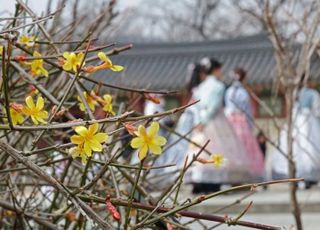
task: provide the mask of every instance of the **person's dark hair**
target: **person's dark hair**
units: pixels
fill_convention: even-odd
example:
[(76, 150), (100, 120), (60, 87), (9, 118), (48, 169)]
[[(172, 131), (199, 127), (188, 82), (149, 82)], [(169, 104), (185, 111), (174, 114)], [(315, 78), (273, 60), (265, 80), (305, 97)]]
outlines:
[(222, 67), (222, 63), (217, 60), (213, 58), (210, 58), (206, 57), (201, 59), (200, 64), (205, 68), (205, 72), (208, 74), (211, 74), (213, 70), (220, 69)]
[(187, 77), (187, 78), (191, 79), (189, 81), (189, 90), (197, 86), (201, 83), (201, 73), (204, 73), (205, 71), (205, 69), (201, 64), (197, 63), (193, 63), (195, 64), (191, 64), (188, 66)]
[(259, 134), (258, 132), (257, 137), (265, 137), (265, 135), (263, 131), (259, 131)]
[(247, 73), (243, 68), (239, 67), (238, 67), (236, 68), (235, 68), (234, 72), (237, 76), (237, 81), (238, 79), (241, 83), (246, 77)]
[(300, 78), (299, 87), (300, 90), (305, 84), (306, 79), (306, 75), (307, 74), (303, 73)]

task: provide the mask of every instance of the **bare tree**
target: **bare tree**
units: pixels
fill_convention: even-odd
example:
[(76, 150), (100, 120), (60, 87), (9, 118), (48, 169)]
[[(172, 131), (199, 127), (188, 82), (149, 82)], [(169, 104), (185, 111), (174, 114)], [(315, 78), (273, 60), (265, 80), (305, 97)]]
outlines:
[(148, 40), (178, 41), (195, 41), (210, 40), (216, 38), (236, 37), (240, 35), (261, 32), (261, 23), (258, 23), (250, 17), (242, 15), (235, 6), (232, 1), (212, 0), (188, 0), (176, 1), (162, 0), (158, 1), (142, 0), (141, 4), (127, 12), (127, 15), (120, 16), (126, 18), (123, 22), (122, 26), (126, 28), (126, 31), (119, 31), (118, 36), (123, 37), (129, 36), (138, 37)]
[[(200, 220), (207, 220), (230, 225), (238, 225), (262, 229), (279, 229), (279, 227), (239, 220), (251, 208), (252, 202), (235, 218), (194, 212), (186, 209), (219, 195), (239, 190), (248, 190), (251, 195), (256, 187), (271, 184), (299, 181), (295, 179), (274, 181), (237, 186), (215, 193), (198, 196), (192, 199), (180, 199), (180, 188), (184, 175), (206, 147), (209, 141), (202, 145), (189, 141), (201, 148), (190, 161), (185, 161), (184, 168), (175, 174), (174, 181), (162, 190), (157, 189), (161, 194), (156, 197), (145, 189), (158, 185), (151, 183), (146, 175), (152, 170), (165, 168), (173, 165), (152, 166), (154, 159), (149, 151), (136, 165), (123, 158), (123, 153), (133, 141), (133, 135), (140, 132), (138, 141), (154, 143), (159, 128), (158, 119), (181, 111), (195, 103), (156, 114), (145, 116), (131, 110), (140, 97), (144, 97), (148, 94), (170, 94), (167, 90), (157, 91), (125, 87), (106, 83), (92, 78), (90, 74), (96, 71), (122, 70), (121, 66), (112, 64), (108, 57), (130, 49), (131, 45), (115, 47), (111, 44), (91, 46), (106, 24), (101, 18), (113, 9), (113, 0), (99, 9), (99, 14), (93, 16), (89, 22), (82, 21), (85, 15), (75, 12), (72, 14), (76, 22), (63, 18), (64, 0), (58, 3), (57, 8), (48, 6), (48, 15), (40, 17), (23, 0), (16, 0), (17, 4), (16, 10), (12, 17), (4, 18), (0, 33), (1, 41), (0, 134), (0, 228), (9, 229), (94, 229), (132, 229), (155, 228), (164, 224), (171, 228), (185, 228), (194, 221), (200, 222), (204, 229), (208, 229)], [(111, 88), (121, 90), (130, 95), (132, 99), (124, 102), (110, 101), (111, 95), (98, 95)], [(176, 217), (182, 216), (192, 218), (192, 222), (186, 223)], [(147, 133), (146, 128), (152, 120), (154, 125), (154, 131)], [(94, 84), (96, 90), (90, 90), (86, 82)], [(76, 0), (72, 6), (75, 11), (80, 7)], [(159, 149), (165, 144), (166, 140), (162, 139)], [(53, 24), (46, 22), (56, 17)], [(131, 135), (123, 134), (126, 128)], [(74, 40), (78, 33), (83, 35)], [(37, 99), (35, 104), (33, 98), (36, 94)], [(157, 100), (149, 95), (149, 99)], [(237, 205), (238, 201), (230, 205)], [(103, 52), (97, 55), (97, 51)]]
[[(269, 34), (270, 40), (273, 46), (276, 63), (277, 77), (275, 82), (281, 84), (284, 88), (287, 107), (287, 118), (286, 122), (287, 130), (287, 152), (289, 177), (296, 177), (296, 167), (293, 156), (293, 129), (294, 123), (293, 114), (293, 110), (302, 75), (305, 74), (307, 79), (309, 77), (311, 57), (314, 55), (320, 40), (319, 32), (320, 10), (319, 1), (314, 1), (310, 0), (304, 1), (299, 0), (291, 1), (282, 1), (256, 0), (246, 4), (239, 2), (236, 4), (243, 12), (252, 16), (262, 23), (264, 28), (266, 28)], [(290, 198), (296, 223), (297, 229), (302, 230), (303, 226), (301, 218), (301, 212), (296, 194), (297, 186), (292, 184), (290, 187)], [(254, 4), (260, 8), (260, 11), (256, 11), (257, 7), (252, 7)], [(293, 54), (300, 53), (297, 59)]]

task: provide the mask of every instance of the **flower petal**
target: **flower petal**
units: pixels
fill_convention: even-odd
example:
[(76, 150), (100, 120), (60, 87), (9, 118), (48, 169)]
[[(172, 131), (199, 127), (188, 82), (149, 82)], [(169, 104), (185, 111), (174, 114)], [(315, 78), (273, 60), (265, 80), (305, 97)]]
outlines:
[(44, 101), (43, 97), (40, 96), (37, 98), (36, 107), (38, 110), (42, 110), (44, 106)]
[(33, 56), (36, 57), (41, 57), (41, 54), (39, 52), (35, 51), (34, 50)]
[(69, 52), (64, 52), (63, 55), (64, 58), (67, 59), (68, 59), (68, 58), (70, 54)]
[(156, 136), (159, 130), (159, 126), (160, 127), (158, 122), (152, 122), (149, 129), (149, 136), (152, 137)]
[(79, 145), (83, 144), (85, 140), (84, 139), (82, 136), (76, 135), (72, 135), (70, 139), (72, 143)]
[(144, 145), (144, 140), (143, 142), (142, 138), (138, 137), (136, 137), (132, 139), (131, 142), (131, 147), (137, 149), (135, 148), (139, 148)]
[(37, 117), (37, 119), (40, 123), (45, 124), (47, 124), (47, 122), (41, 118)]
[(47, 119), (48, 117), (48, 112), (46, 111), (40, 111), (37, 113), (37, 117)]
[(81, 104), (80, 102), (79, 107), (81, 111), (85, 111), (85, 106), (82, 102)]
[(29, 108), (25, 106), (26, 107), (23, 107), (21, 111), (22, 111), (22, 113), (28, 116), (30, 116), (31, 113)]
[(122, 71), (124, 68), (123, 66), (119, 65), (113, 65), (113, 67), (112, 65), (110, 69), (116, 72)]
[(99, 128), (99, 124), (97, 123), (93, 123), (95, 124), (89, 125), (88, 131), (88, 135), (92, 136), (97, 132)]
[(69, 154), (71, 154), (72, 158), (75, 158), (79, 156), (80, 154), (79, 148), (77, 147), (73, 147), (69, 149)]
[(102, 150), (102, 145), (96, 140), (91, 140), (89, 144), (90, 144), (91, 149), (94, 151), (101, 152)]
[(86, 127), (82, 126), (79, 126), (75, 127), (75, 132), (79, 134), (80, 136), (85, 137), (87, 135), (88, 131)]
[(105, 133), (98, 133), (96, 134), (95, 134), (93, 138), (99, 142), (100, 143), (106, 142), (108, 139), (108, 135)]
[(31, 96), (28, 96), (25, 101), (28, 107), (30, 108), (34, 108), (35, 106), (35, 105)]
[(91, 102), (89, 103), (88, 104), (88, 105), (91, 111), (94, 111), (95, 109), (95, 103)]
[(160, 146), (165, 145), (167, 141), (166, 138), (165, 138), (161, 136), (155, 136), (152, 140), (152, 144), (158, 145)]
[(108, 94), (106, 94), (103, 96), (104, 102), (104, 103), (108, 104), (112, 102), (112, 96)]
[(92, 154), (92, 150), (89, 142), (85, 142), (84, 147), (84, 151), (87, 156), (91, 156)]
[(64, 70), (69, 71), (72, 69), (72, 64), (68, 61), (67, 61), (62, 65), (64, 66), (62, 66)]
[(154, 154), (159, 155), (162, 153), (162, 150), (160, 146), (159, 145), (151, 144), (150, 143), (149, 148), (150, 152)]
[(136, 133), (137, 136), (142, 137), (146, 137), (147, 135), (145, 127), (143, 125), (139, 125), (138, 130)]
[(45, 68), (41, 66), (40, 68), (40, 72), (45, 76), (48, 77), (48, 72)]
[(76, 54), (73, 52), (72, 51), (69, 55), (68, 59), (73, 60), (77, 59), (76, 58)]
[(97, 56), (103, 61), (105, 62), (109, 60), (110, 60), (106, 55), (104, 52), (98, 52)]
[(31, 116), (31, 118), (34, 124), (38, 125), (39, 123), (35, 116)]
[(77, 58), (77, 60), (79, 64), (80, 65), (84, 57), (84, 53), (83, 52), (79, 52), (81, 53), (78, 53)]
[(24, 121), (24, 117), (22, 115), (18, 115), (17, 120), (17, 121), (18, 124), (22, 124)]
[(148, 147), (149, 146), (145, 145), (139, 150), (138, 156), (141, 162), (147, 155)]

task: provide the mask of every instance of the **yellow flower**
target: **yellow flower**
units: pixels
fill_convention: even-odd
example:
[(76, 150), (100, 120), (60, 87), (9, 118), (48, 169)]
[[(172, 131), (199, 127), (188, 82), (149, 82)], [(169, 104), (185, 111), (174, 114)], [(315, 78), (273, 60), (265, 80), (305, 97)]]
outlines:
[(148, 150), (152, 153), (158, 155), (160, 155), (162, 152), (161, 146), (165, 145), (167, 141), (164, 137), (160, 136), (158, 136), (159, 127), (159, 123), (157, 122), (152, 122), (148, 133), (145, 128), (145, 127), (141, 125), (138, 127), (138, 131), (134, 133), (138, 136), (134, 138), (133, 138), (131, 142), (131, 147), (136, 149), (140, 149), (138, 154), (140, 160), (143, 160), (147, 155)]
[(215, 154), (211, 156), (212, 161), (214, 165), (216, 168), (220, 168), (224, 166), (226, 162), (226, 160), (222, 154)]
[[(91, 91), (89, 96), (87, 93), (88, 92), (83, 92), (83, 95), (91, 111), (94, 111), (95, 109), (95, 107), (98, 103), (96, 99), (96, 97), (97, 97), (93, 91)], [(80, 97), (81, 96), (77, 96), (77, 98), (79, 102), (79, 107), (81, 111), (86, 111), (85, 106)]]
[(0, 46), (0, 56), (2, 56), (3, 50), (3, 46), (1, 44)]
[(88, 73), (93, 73), (99, 70), (107, 69), (111, 69), (113, 71), (117, 71), (115, 72), (121, 71), (125, 68), (124, 67), (119, 65), (114, 65), (110, 59), (105, 53), (99, 51), (98, 56), (103, 63), (99, 65), (95, 66), (88, 66), (84, 68), (84, 71)]
[(43, 120), (48, 118), (48, 112), (43, 110), (44, 106), (44, 100), (40, 95), (37, 99), (36, 106), (33, 101), (32, 96), (28, 96), (25, 101), (26, 102), (26, 106), (23, 107), (22, 111), (25, 115), (30, 116), (34, 124), (39, 124), (39, 122), (45, 124), (47, 123), (45, 122), (47, 121)]
[(18, 111), (15, 109), (11, 107), (10, 108), (10, 113), (13, 125), (22, 124), (24, 120), (24, 118), (20, 111)]
[(30, 48), (31, 47), (33, 47), (35, 43), (35, 36), (30, 36), (30, 37), (26, 35), (22, 35), (19, 39), (19, 43), (22, 45), (25, 45)]
[[(37, 76), (41, 74), (42, 74), (47, 77), (48, 77), (48, 72), (43, 66), (43, 60), (41, 59), (37, 59), (33, 61), (32, 61), (30, 65), (31, 65), (31, 70), (32, 76)], [(33, 57), (37, 57), (37, 58), (41, 57), (41, 54), (36, 51), (34, 51), (33, 56)]]
[(85, 152), (84, 153), (84, 149), (78, 146), (74, 147), (73, 147), (69, 149), (69, 152), (73, 158), (80, 157), (81, 159), (82, 164), (86, 164), (87, 162), (87, 156)]
[(103, 96), (103, 100), (102, 98), (101, 102), (103, 105), (103, 111), (107, 112), (113, 115), (115, 115), (115, 112), (113, 111), (112, 96), (108, 94), (106, 94)]
[(98, 56), (100, 59), (100, 60), (104, 62), (104, 63), (98, 66), (101, 66), (101, 69), (110, 69), (114, 71), (121, 71), (125, 68), (123, 66), (117, 65), (113, 65), (112, 61), (109, 58), (105, 53), (101, 52), (100, 53), (99, 51)]
[[(64, 52), (63, 55), (64, 59), (65, 58), (63, 66), (62, 66), (64, 70), (69, 71), (74, 70), (72, 71), (77, 72), (82, 62), (84, 57), (84, 53), (80, 52), (81, 53), (75, 54), (74, 52), (68, 53), (70, 52)], [(85, 63), (86, 62), (83, 62), (83, 66)]]
[[(102, 151), (102, 147), (101, 143), (107, 141), (108, 137), (109, 136), (105, 133), (98, 132), (99, 126), (97, 123), (90, 125), (88, 129), (87, 128), (83, 126), (79, 126), (75, 128), (75, 132), (79, 135), (75, 135), (71, 136), (71, 142), (79, 146), (76, 152), (83, 158), (84, 153), (86, 157), (90, 157), (92, 155), (92, 151), (100, 152)], [(82, 151), (83, 148), (83, 153)]]

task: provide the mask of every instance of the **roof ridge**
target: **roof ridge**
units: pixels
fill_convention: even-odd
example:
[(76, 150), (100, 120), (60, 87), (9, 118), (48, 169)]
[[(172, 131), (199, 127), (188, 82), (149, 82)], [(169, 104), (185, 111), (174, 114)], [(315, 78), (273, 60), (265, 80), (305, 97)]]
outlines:
[(269, 43), (267, 33), (260, 33), (258, 34), (250, 35), (231, 38), (222, 38), (210, 40), (201, 41), (181, 42), (158, 41), (154, 42), (150, 41), (144, 42), (135, 42), (133, 43), (137, 45), (135, 46), (141, 46), (146, 47), (150, 46), (154, 47), (159, 46), (184, 46), (197, 45), (201, 44), (203, 45), (217, 43), (230, 43), (239, 42), (250, 43), (254, 41), (261, 43)]

